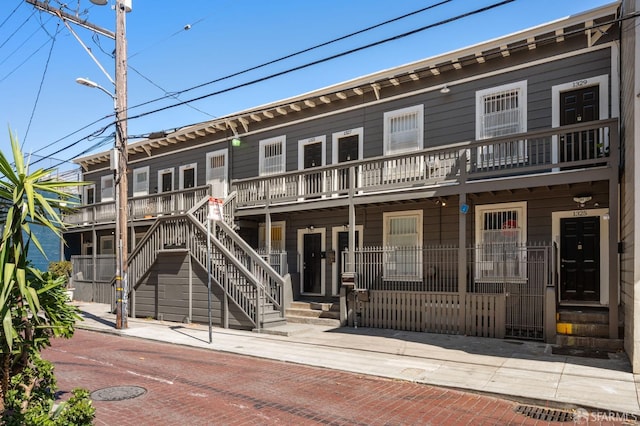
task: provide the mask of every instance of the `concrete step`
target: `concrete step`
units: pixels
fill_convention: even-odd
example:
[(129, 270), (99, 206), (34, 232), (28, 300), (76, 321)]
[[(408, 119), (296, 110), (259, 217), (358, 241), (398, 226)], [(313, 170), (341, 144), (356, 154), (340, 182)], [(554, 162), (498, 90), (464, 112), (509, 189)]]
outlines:
[(298, 324), (319, 325), (336, 328), (341, 326), (339, 319), (328, 318), (312, 317), (301, 316), (291, 315), (287, 315), (286, 318), (288, 324)]
[(561, 309), (558, 313), (558, 322), (565, 323), (580, 323), (603, 324), (609, 324), (609, 312), (606, 310), (595, 310), (591, 309), (579, 310), (571, 309), (573, 310), (565, 310)]
[(588, 337), (582, 336), (560, 335), (556, 335), (556, 344), (562, 347), (583, 348), (607, 351), (608, 352), (614, 352), (623, 350), (624, 343), (622, 339), (610, 339), (602, 337)]
[(315, 318), (324, 318), (339, 319), (340, 315), (339, 311), (327, 311), (304, 309), (294, 309), (290, 308), (285, 310), (285, 316), (295, 316)]
[(290, 306), (291, 309), (303, 309), (325, 311), (339, 311), (339, 303), (323, 302), (315, 302), (297, 301), (293, 301)]
[(608, 324), (594, 323), (586, 323), (580, 322), (576, 323), (572, 322), (558, 322), (556, 325), (558, 335), (563, 335), (585, 337), (603, 337), (605, 338), (609, 336), (609, 328)]

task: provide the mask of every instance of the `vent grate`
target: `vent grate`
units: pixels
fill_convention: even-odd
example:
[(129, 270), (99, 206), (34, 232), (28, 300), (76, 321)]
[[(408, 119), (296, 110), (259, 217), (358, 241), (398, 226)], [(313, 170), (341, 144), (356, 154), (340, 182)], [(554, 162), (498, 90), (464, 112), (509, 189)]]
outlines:
[(519, 405), (515, 407), (515, 412), (537, 420), (540, 420), (552, 422), (572, 422), (575, 418), (575, 414), (571, 411), (570, 411), (533, 406), (523, 405)]

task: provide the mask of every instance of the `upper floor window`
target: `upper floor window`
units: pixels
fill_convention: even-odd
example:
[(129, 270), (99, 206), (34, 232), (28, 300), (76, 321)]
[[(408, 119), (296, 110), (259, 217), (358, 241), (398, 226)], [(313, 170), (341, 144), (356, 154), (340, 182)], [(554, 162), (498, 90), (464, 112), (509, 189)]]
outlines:
[(183, 165), (179, 167), (179, 189), (185, 189), (194, 188), (197, 184), (197, 163), (193, 163), (189, 164)]
[(527, 113), (526, 108), (527, 102), (526, 81), (523, 81), (483, 90), (476, 92), (477, 109), (476, 110), (477, 120), (476, 135), (479, 140), (517, 133), (526, 132), (527, 127), (526, 122)]
[(212, 152), (206, 153), (206, 174), (207, 184), (210, 185), (213, 197), (224, 198), (227, 196), (228, 187), (228, 169), (227, 165), (228, 159), (228, 153), (227, 149), (223, 149)]
[(149, 194), (149, 165), (141, 168), (137, 168), (133, 170), (133, 196), (143, 196)]
[(260, 176), (282, 173), (286, 170), (286, 136), (281, 136), (279, 137), (261, 140), (259, 144), (259, 172)]
[(85, 205), (88, 205), (93, 204), (96, 202), (95, 197), (95, 184), (90, 184), (92, 185), (88, 185), (83, 188), (83, 195), (84, 193), (83, 201)]
[(114, 201), (114, 179), (112, 175), (101, 176), (101, 202)]
[(424, 109), (423, 105), (414, 106), (384, 113), (384, 155), (393, 154), (423, 149)]

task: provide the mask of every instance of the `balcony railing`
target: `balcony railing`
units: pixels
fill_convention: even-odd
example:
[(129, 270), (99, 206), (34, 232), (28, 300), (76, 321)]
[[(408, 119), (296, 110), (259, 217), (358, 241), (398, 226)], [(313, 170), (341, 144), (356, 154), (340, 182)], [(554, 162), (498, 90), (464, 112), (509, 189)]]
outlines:
[[(135, 220), (155, 217), (175, 213), (183, 213), (187, 211), (208, 194), (209, 186), (201, 186), (199, 187), (182, 190), (129, 198), (128, 203), (128, 212), (130, 220)], [(116, 217), (116, 212), (115, 201), (87, 205), (75, 209), (73, 213), (65, 215), (65, 222), (69, 225), (88, 225), (94, 223), (103, 223), (114, 222)]]
[(427, 186), (462, 183), (473, 180), (504, 177), (546, 172), (558, 173), (563, 171), (609, 164), (610, 158), (609, 153), (617, 149), (618, 142), (617, 119), (610, 119), (477, 141), (466, 142), (426, 149), (402, 155), (383, 156), (273, 175), (235, 180), (238, 208), (346, 196), (352, 188), (355, 196)]

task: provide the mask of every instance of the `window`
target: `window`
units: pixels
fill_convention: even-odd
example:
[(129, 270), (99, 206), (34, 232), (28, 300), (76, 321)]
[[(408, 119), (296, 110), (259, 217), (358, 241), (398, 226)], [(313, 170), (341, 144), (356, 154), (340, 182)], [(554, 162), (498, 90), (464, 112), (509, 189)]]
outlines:
[(114, 177), (111, 175), (101, 176), (101, 201), (103, 202), (114, 201)]
[[(284, 251), (285, 245), (284, 246), (285, 224), (284, 220), (279, 222), (273, 222), (271, 225), (271, 247), (272, 251)], [(266, 240), (265, 223), (259, 223), (259, 242), (258, 246), (261, 250), (266, 248)]]
[(423, 131), (424, 109), (422, 104), (415, 106), (385, 113), (384, 116), (384, 154), (387, 155), (418, 150), (423, 148)]
[[(480, 140), (493, 138), (513, 134), (527, 132), (527, 81), (522, 81), (476, 92), (476, 139)], [(478, 161), (483, 167), (501, 165), (524, 161), (526, 157), (526, 141), (518, 141), (506, 142), (480, 147), (478, 151)]]
[(197, 163), (193, 163), (189, 164), (180, 166), (179, 171), (179, 189), (185, 189), (194, 188), (197, 184)]
[(526, 239), (527, 231), (526, 212), (527, 206), (526, 202), (479, 206), (476, 207), (476, 238), (477, 244), (476, 264), (476, 279), (492, 280), (506, 278), (526, 278)]
[(95, 199), (95, 185), (92, 184), (84, 187), (84, 194), (83, 201), (85, 205), (87, 205), (94, 204), (96, 200)]
[(138, 168), (133, 170), (133, 196), (143, 196), (149, 194), (149, 168), (147, 165), (146, 167)]
[(206, 162), (207, 166), (206, 173), (207, 184), (211, 187), (212, 195), (217, 198), (226, 198), (228, 189), (227, 188), (228, 175), (227, 171), (228, 153), (227, 149), (225, 149), (212, 152), (206, 154)]
[(158, 182), (159, 186), (158, 191), (161, 192), (169, 192), (173, 191), (173, 178), (174, 168), (167, 168), (169, 169), (160, 170), (158, 173)]
[(384, 279), (422, 280), (422, 254), (421, 250), (423, 214), (421, 210), (415, 211), (408, 211), (388, 213), (383, 213), (383, 232), (384, 254), (383, 261)]
[(259, 172), (260, 176), (270, 175), (285, 172), (286, 168), (286, 153), (285, 148), (286, 138), (283, 136), (259, 141)]

